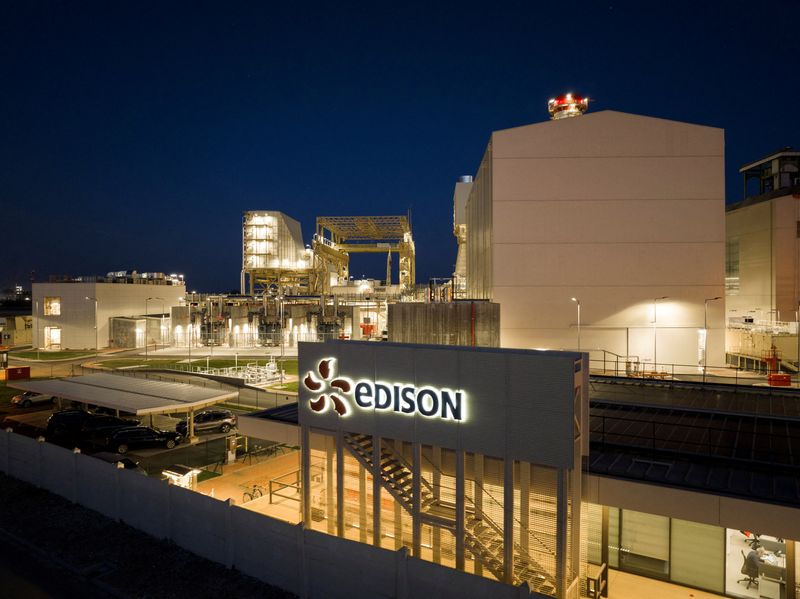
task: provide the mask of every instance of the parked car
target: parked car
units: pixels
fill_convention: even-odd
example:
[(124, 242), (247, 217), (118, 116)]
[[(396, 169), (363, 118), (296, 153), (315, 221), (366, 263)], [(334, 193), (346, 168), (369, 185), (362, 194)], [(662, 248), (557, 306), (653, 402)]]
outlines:
[(12, 405), (23, 408), (27, 408), (37, 404), (48, 404), (53, 402), (54, 398), (52, 395), (42, 394), (32, 391), (26, 391), (21, 394), (15, 395), (11, 400)]
[(44, 437), (49, 441), (65, 446), (92, 445), (98, 436), (108, 436), (109, 432), (117, 428), (137, 426), (140, 421), (130, 418), (124, 418), (103, 414), (97, 414), (77, 409), (72, 409), (54, 413), (48, 420)]
[(132, 470), (141, 474), (147, 475), (147, 472), (141, 467), (137, 461), (123, 455), (111, 452), (99, 452), (92, 455), (93, 457), (124, 468), (125, 469)]
[[(237, 426), (237, 416), (229, 410), (218, 409), (216, 410), (208, 410), (200, 412), (194, 415), (194, 429), (196, 433), (212, 432), (217, 431), (224, 433), (228, 432), (233, 428)], [(184, 419), (176, 425), (176, 431), (184, 436), (188, 436), (188, 419)]]
[(104, 443), (106, 447), (120, 454), (124, 454), (132, 449), (161, 446), (171, 449), (181, 442), (182, 437), (178, 432), (163, 431), (150, 427), (139, 426), (114, 429)]

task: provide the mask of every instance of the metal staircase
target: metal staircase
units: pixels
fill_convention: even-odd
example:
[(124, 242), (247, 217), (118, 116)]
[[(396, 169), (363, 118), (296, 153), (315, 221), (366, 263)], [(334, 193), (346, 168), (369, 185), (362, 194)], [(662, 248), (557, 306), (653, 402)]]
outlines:
[[(413, 472), (411, 467), (395, 449), (381, 441), (379, 466), (375, 468), (373, 457), (374, 453), (373, 437), (361, 434), (345, 434), (344, 438), (349, 451), (369, 472), (379, 472), (381, 484), (401, 505), (406, 511), (413, 515)], [(464, 546), (480, 564), (499, 580), (504, 580), (503, 552), (504, 538), (503, 531), (486, 513), (475, 509), (474, 505), (465, 510), (465, 531)], [(514, 553), (513, 584), (528, 583), (533, 591), (555, 596), (557, 586), (555, 578), (515, 542)], [(437, 499), (430, 483), (420, 477), (420, 519), (422, 523), (442, 527), (455, 532), (456, 516), (454, 507), (443, 504)]]

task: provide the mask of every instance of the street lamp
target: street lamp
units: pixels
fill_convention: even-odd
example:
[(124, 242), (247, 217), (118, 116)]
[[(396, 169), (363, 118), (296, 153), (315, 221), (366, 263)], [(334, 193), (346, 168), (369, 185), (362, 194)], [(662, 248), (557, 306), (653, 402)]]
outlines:
[(39, 355), (40, 349), (40, 336), (41, 318), (39, 314), (38, 304), (39, 304), (38, 300), (35, 300), (35, 309), (36, 325), (37, 323), (36, 330), (36, 335), (37, 357), (37, 361), (41, 360)]
[(95, 332), (95, 354), (97, 359), (99, 351), (98, 335), (98, 331), (97, 308), (98, 302), (97, 297), (85, 296), (85, 300), (94, 302), (94, 307), (95, 309), (94, 314), (95, 326), (94, 324)]
[(580, 353), (581, 347), (581, 304), (579, 298), (573, 297), (570, 299), (577, 304), (577, 348)]
[(708, 331), (707, 315), (708, 313), (708, 304), (710, 301), (714, 301), (722, 299), (721, 295), (713, 298), (704, 299), (704, 327), (703, 356), (703, 383), (706, 379), (707, 361), (707, 347), (709, 334)]
[(280, 306), (280, 326), (281, 356), (279, 369), (280, 371), (280, 384), (283, 385), (284, 381), (284, 373), (283, 369), (284, 357), (284, 298), (282, 294), (279, 296)]
[(668, 299), (668, 296), (662, 296), (654, 299), (654, 318), (653, 322), (654, 334), (654, 360), (653, 358), (654, 366), (654, 370), (657, 371), (657, 302), (661, 300)]
[[(145, 328), (144, 332), (145, 336), (145, 356), (146, 362), (148, 359), (148, 346), (147, 333), (148, 325), (147, 327), (148, 305), (149, 301), (159, 300), (162, 302), (161, 323), (162, 327), (163, 323), (164, 299), (160, 297), (148, 297), (145, 301)], [(161, 334), (161, 326), (158, 332)]]

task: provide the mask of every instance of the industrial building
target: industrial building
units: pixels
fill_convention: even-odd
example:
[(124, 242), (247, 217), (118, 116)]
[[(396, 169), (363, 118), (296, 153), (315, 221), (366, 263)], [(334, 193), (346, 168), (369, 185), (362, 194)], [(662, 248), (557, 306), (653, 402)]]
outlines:
[[(127, 340), (121, 347), (139, 347), (170, 344), (169, 312), (171, 307), (181, 305), (186, 295), (184, 279), (177, 275), (166, 276), (162, 273), (141, 273), (122, 271), (109, 273), (104, 277), (91, 276), (55, 278), (46, 283), (34, 283), (32, 289), (33, 311), (33, 347), (49, 350), (74, 349), (102, 349), (110, 346), (114, 338)], [(135, 317), (138, 324), (124, 334), (119, 326), (112, 328), (112, 319), (120, 317)]]
[[(466, 253), (466, 265), (458, 258), (455, 279), (465, 278), (463, 297), (490, 300), (501, 304), (501, 343), (502, 347), (601, 349), (638, 363), (646, 370), (661, 370), (666, 363), (695, 368), (702, 363), (707, 346), (707, 364), (723, 364), (724, 307), (719, 299), (724, 295), (724, 138), (722, 129), (607, 110), (585, 114), (576, 109), (572, 116), (493, 132), (473, 182), (459, 181), (454, 192), (455, 224), (461, 254)], [(466, 186), (470, 191), (461, 216)]]
[(779, 353), (785, 369), (796, 372), (797, 356), (797, 312), (800, 299), (800, 152), (787, 148), (740, 167), (744, 183), (744, 199), (726, 208), (726, 280), (725, 293), (729, 330), (727, 348), (730, 362), (736, 365), (747, 359), (755, 359), (762, 363), (765, 356), (774, 346)]
[[(731, 597), (789, 599), (799, 597), (800, 490), (796, 477), (800, 439), (794, 390), (772, 391), (766, 407), (762, 390), (717, 385), (705, 391), (686, 383), (647, 381), (622, 385), (617, 379), (597, 377), (588, 384), (587, 353), (415, 345), (330, 342), (300, 345), (300, 398), (295, 411), (282, 407), (241, 417), (241, 432), (258, 438), (275, 439), (301, 446), (300, 474), (275, 478), (275, 495), (243, 505), (266, 516), (302, 523), (305, 528), (390, 551), (406, 550), (416, 558), (508, 584), (524, 584), (537, 595), (564, 598), (608, 596), (609, 568), (613, 569), (612, 596), (649, 596), (647, 578)], [(746, 556), (759, 545), (765, 551), (752, 572), (742, 573)]]

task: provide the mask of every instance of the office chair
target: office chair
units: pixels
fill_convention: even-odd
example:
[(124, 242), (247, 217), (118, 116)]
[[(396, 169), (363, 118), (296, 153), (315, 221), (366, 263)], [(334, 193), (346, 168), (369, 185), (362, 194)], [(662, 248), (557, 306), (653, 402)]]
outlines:
[(747, 557), (742, 549), (741, 552), (743, 559), (743, 563), (740, 572), (745, 575), (745, 578), (737, 580), (737, 583), (747, 582), (746, 588), (749, 589), (751, 585), (758, 586), (758, 578), (759, 574), (758, 567), (754, 567), (748, 564)]

